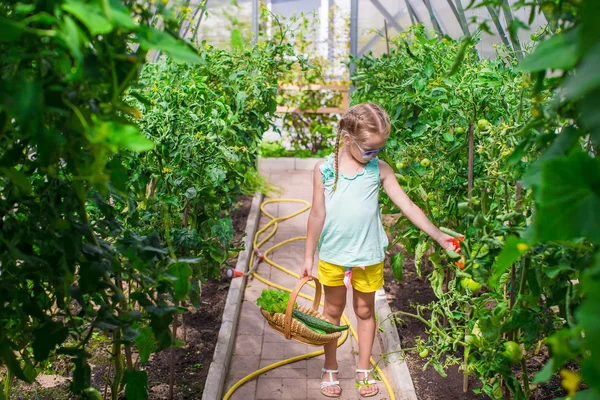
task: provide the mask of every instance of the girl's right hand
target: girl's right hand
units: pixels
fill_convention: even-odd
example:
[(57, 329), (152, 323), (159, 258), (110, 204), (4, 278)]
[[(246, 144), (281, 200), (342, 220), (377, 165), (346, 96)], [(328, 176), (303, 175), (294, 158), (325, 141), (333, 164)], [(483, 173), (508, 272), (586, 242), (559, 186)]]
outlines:
[(310, 261), (306, 260), (308, 261), (304, 261), (301, 271), (300, 276), (301, 279), (307, 276), (311, 276), (312, 274), (313, 264), (312, 260)]

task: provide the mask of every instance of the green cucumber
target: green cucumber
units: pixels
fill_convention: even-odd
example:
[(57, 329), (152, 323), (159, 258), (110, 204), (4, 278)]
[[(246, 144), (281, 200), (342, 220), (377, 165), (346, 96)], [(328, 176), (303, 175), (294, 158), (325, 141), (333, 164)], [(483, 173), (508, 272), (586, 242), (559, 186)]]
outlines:
[(308, 328), (315, 332), (320, 334), (325, 335), (328, 333), (324, 331), (324, 330), (312, 327), (309, 326), (305, 324)]
[(349, 329), (347, 325), (340, 326), (335, 325), (320, 319), (309, 315), (302, 312), (294, 308), (293, 312), (293, 316), (304, 323), (308, 326), (312, 328), (316, 328), (324, 331), (328, 333), (339, 332)]

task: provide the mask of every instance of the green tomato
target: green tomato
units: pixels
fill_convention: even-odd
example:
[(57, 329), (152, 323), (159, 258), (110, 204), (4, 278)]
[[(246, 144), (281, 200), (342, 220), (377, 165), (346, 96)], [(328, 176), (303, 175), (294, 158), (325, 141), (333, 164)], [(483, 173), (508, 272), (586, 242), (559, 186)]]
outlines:
[(227, 255), (228, 259), (235, 258), (239, 253), (239, 251), (228, 251)]
[(85, 398), (88, 400), (102, 400), (102, 396), (100, 392), (96, 389), (92, 387), (87, 387), (89, 388), (84, 389)]
[(455, 132), (458, 134), (463, 134), (465, 131), (465, 129), (461, 127), (459, 127), (455, 129)]
[(521, 346), (517, 343), (513, 341), (508, 341), (504, 343), (505, 350), (501, 354), (506, 357), (509, 361), (511, 366), (516, 365), (522, 358), (523, 354)]
[(483, 131), (487, 130), (489, 128), (490, 124), (488, 120), (484, 119), (480, 119), (477, 123), (478, 128)]
[(427, 168), (431, 163), (431, 161), (427, 158), (425, 158), (421, 160), (420, 164), (425, 168)]
[(429, 350), (427, 349), (425, 349), (419, 353), (419, 356), (422, 358), (424, 358), (428, 356), (429, 352)]
[(401, 170), (405, 168), (406, 166), (404, 162), (398, 161), (397, 163), (396, 161), (396, 166), (397, 170)]
[(473, 294), (478, 294), (480, 291), (483, 285), (477, 282), (470, 278), (463, 278), (461, 281), (461, 286), (464, 290), (468, 288)]

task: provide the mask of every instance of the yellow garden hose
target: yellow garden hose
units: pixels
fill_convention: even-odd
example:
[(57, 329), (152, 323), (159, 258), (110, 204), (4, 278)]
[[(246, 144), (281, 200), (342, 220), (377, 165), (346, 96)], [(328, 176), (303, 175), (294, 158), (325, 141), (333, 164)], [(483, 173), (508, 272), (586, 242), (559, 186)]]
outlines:
[[(272, 220), (256, 233), (253, 239), (253, 250), (251, 253), (249, 267), (254, 265), (255, 252), (275, 234), (278, 228), (278, 223), (285, 220), (292, 218), (310, 209), (310, 203), (304, 200), (296, 199), (271, 199), (263, 202), (260, 207), (261, 212)], [(275, 368), (298, 361), (318, 356), (325, 353), (323, 349), (317, 351), (301, 355), (277, 362), (262, 368), (246, 376), (233, 385), (225, 395), (223, 400), (228, 400), (237, 389), (245, 383), (262, 374)], [(304, 204), (305, 207), (289, 215), (276, 218), (267, 212), (264, 207), (270, 203), (289, 202)], [(274, 262), (268, 258), (268, 254), (278, 248), (293, 241), (306, 240), (306, 237), (295, 237), (276, 244), (265, 251), (262, 258), (270, 265), (290, 275), (300, 279), (299, 275)], [(392, 388), (389, 382), (377, 364), (373, 357), (369, 360), (375, 368), (377, 372), (387, 389), (391, 400), (395, 400), (395, 396)], [(292, 289), (279, 285), (264, 278), (253, 271), (251, 273), (255, 278), (269, 286), (284, 291), (291, 292)], [(343, 324), (348, 325), (353, 336), (358, 342), (358, 335), (347, 316), (343, 313), (341, 317)], [(348, 331), (344, 331), (342, 335), (338, 340), (338, 347), (342, 345), (346, 340), (348, 336)], [(259, 236), (272, 226), (273, 228), (266, 237), (259, 242), (258, 241)], [(300, 292), (298, 295), (311, 301), (315, 299)], [(309, 286), (315, 287), (314, 282), (308, 282)], [(320, 306), (324, 305), (321, 301)]]

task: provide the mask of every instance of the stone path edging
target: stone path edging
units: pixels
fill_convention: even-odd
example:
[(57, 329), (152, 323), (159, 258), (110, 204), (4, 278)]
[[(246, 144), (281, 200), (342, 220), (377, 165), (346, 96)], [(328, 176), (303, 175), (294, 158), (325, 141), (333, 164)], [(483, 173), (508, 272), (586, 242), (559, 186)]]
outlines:
[[(217, 342), (202, 396), (202, 400), (218, 400), (222, 399), (224, 386), (235, 342), (238, 322), (244, 291), (246, 286), (247, 276), (232, 279), (229, 289), (223, 313), (221, 327), (219, 333)], [(260, 208), (263, 198), (263, 193), (257, 193), (253, 198), (245, 230), (246, 235), (245, 240), (245, 250), (239, 253), (238, 259), (236, 265), (236, 270), (244, 272), (248, 272), (248, 266), (253, 245), (252, 244), (254, 236), (258, 228), (260, 217)]]
[(401, 348), (400, 340), (396, 326), (389, 317), (391, 310), (388, 303), (385, 291), (382, 287), (376, 292), (375, 299), (375, 309), (377, 313), (379, 321), (386, 321), (381, 324), (384, 330), (379, 332), (383, 345), (383, 353), (387, 355), (388, 366), (391, 376), (388, 376), (395, 390), (397, 400), (417, 400), (415, 389), (406, 363), (399, 352)]

